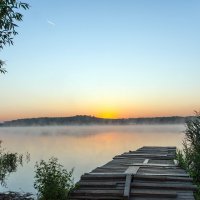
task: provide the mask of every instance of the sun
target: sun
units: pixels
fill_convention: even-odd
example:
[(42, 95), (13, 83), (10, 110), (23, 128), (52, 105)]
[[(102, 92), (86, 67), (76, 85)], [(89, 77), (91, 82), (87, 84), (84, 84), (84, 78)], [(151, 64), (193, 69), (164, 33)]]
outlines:
[(121, 114), (121, 108), (117, 105), (114, 104), (115, 101), (113, 99), (112, 102), (108, 101), (106, 101), (106, 103), (101, 102), (101, 103), (95, 105), (94, 109), (93, 110), (94, 115), (101, 118), (113, 119), (120, 118)]
[(119, 118), (119, 113), (115, 111), (103, 111), (105, 112), (100, 112), (98, 115), (98, 117), (103, 118), (114, 119)]

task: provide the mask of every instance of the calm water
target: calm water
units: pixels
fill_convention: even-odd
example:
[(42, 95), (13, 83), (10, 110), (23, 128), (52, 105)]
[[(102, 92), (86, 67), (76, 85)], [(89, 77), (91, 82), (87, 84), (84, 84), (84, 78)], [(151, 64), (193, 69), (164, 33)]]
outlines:
[(12, 174), (7, 181), (8, 187), (0, 190), (12, 190), (30, 192), (35, 192), (33, 187), (34, 175), (34, 168), (35, 162), (41, 159), (48, 160), (51, 156), (55, 156), (59, 159), (60, 163), (70, 170), (71, 168), (75, 167), (74, 175), (75, 181), (78, 181), (80, 177), (83, 173), (88, 172), (112, 159), (116, 154), (120, 154), (126, 151), (133, 150), (146, 145), (175, 146), (181, 148), (182, 144), (184, 125), (135, 125), (131, 126), (77, 126), (45, 127), (24, 127), (0, 128), (0, 138), (3, 142), (3, 147), (12, 152), (24, 153), (29, 152), (31, 156), (31, 161), (23, 167), (20, 167), (17, 172)]

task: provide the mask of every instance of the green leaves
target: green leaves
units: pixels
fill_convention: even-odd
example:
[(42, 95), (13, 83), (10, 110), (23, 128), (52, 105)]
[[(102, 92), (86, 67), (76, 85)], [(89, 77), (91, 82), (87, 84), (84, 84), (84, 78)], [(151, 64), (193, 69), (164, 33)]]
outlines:
[(182, 152), (180, 151), (177, 152), (177, 159), (179, 160), (180, 166), (184, 168), (188, 171), (190, 175), (193, 179), (195, 183), (198, 187), (198, 189), (196, 193), (196, 199), (200, 199), (200, 114), (199, 112), (195, 112), (195, 116), (190, 120), (186, 122), (185, 138), (183, 142), (183, 150)]
[(1, 1), (0, 2), (0, 48), (3, 49), (3, 48), (6, 44), (13, 45), (13, 35), (14, 37), (17, 33), (15, 29), (18, 25), (15, 23), (18, 21), (22, 21), (23, 15), (20, 13), (16, 11), (21, 8), (25, 10), (29, 8), (29, 5), (26, 3), (19, 2), (15, 0), (3, 0)]
[(20, 2), (19, 4), (19, 8), (21, 8), (21, 7), (25, 10), (29, 9), (30, 6), (26, 3), (24, 3)]
[[(1, 146), (1, 140), (0, 142), (0, 183), (2, 186), (6, 186), (6, 179), (9, 174), (16, 171), (18, 167), (18, 166), (22, 166), (24, 161), (24, 156), (22, 154), (14, 153), (5, 152), (5, 151)], [(28, 163), (30, 159), (29, 154), (27, 154), (25, 159)]]
[(68, 172), (67, 170), (63, 168), (63, 166), (58, 163), (58, 159), (53, 157), (51, 158), (50, 158), (48, 162), (43, 161), (42, 159), (39, 163), (37, 162), (35, 166), (36, 170), (34, 186), (38, 191), (38, 194), (39, 200), (53, 200), (57, 199), (62, 200), (66, 200), (70, 192), (74, 187), (73, 178), (72, 180), (73, 168), (72, 170)]
[(3, 68), (3, 65), (5, 65), (5, 62), (1, 60), (0, 61), (0, 73), (6, 74), (5, 73), (7, 72), (5, 68)]
[[(9, 45), (13, 45), (13, 37), (17, 35), (16, 27), (18, 27), (17, 22), (22, 21), (23, 17), (23, 16), (21, 13), (17, 12), (21, 8), (25, 10), (29, 9), (29, 4), (25, 3), (19, 2), (16, 0), (1, 0), (0, 3), (0, 49), (3, 49), (7, 44)], [(6, 71), (3, 67), (2, 69), (3, 64), (0, 63), (0, 73), (6, 73)]]

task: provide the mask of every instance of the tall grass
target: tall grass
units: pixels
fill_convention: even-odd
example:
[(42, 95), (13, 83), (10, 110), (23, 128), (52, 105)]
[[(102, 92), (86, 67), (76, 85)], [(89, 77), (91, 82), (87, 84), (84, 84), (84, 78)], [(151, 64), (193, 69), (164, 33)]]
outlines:
[(190, 175), (193, 179), (194, 183), (196, 184), (198, 188), (195, 194), (195, 196), (196, 200), (200, 200), (200, 114), (199, 112), (195, 112), (195, 116), (190, 120), (186, 122), (185, 139), (184, 137), (183, 144), (183, 150), (178, 150), (177, 153), (177, 158), (181, 167), (185, 169)]

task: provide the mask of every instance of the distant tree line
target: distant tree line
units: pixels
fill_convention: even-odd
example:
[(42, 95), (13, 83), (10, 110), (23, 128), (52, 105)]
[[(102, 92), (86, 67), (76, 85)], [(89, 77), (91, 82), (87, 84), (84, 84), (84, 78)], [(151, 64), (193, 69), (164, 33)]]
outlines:
[(182, 117), (178, 116), (166, 117), (144, 118), (131, 118), (111, 119), (107, 119), (84, 115), (76, 115), (78, 116), (66, 117), (52, 117), (36, 118), (20, 119), (9, 121), (3, 122), (5, 123), (0, 124), (0, 126), (38, 126), (59, 125), (90, 125), (94, 124), (101, 125), (121, 125), (142, 124), (182, 124), (191, 119), (193, 117)]

